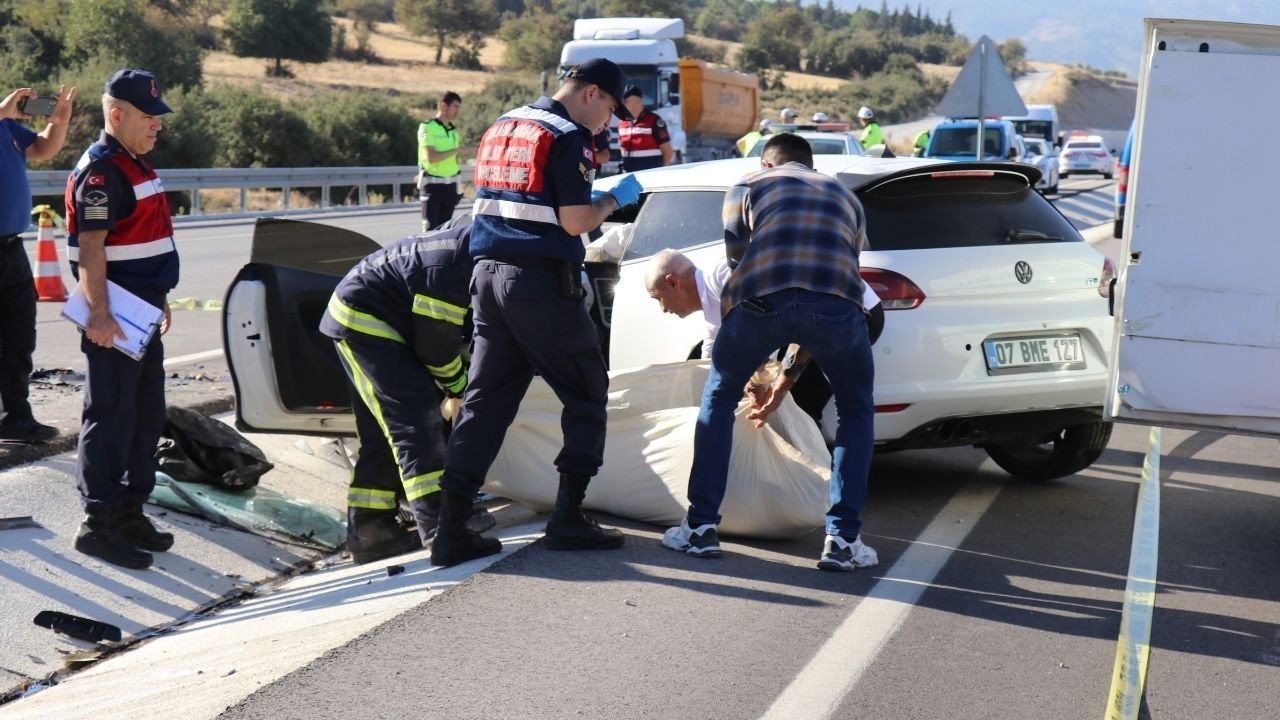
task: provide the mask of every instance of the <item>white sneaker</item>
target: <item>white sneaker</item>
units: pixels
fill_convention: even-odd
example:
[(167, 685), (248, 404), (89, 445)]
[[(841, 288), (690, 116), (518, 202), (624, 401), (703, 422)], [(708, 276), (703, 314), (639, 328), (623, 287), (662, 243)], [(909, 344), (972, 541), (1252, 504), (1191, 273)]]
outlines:
[(826, 535), (823, 552), (817, 564), (818, 569), (838, 571), (851, 571), (857, 568), (863, 568), (878, 565), (878, 556), (875, 550), (862, 543), (859, 535), (851, 542), (838, 535)]
[(718, 541), (718, 534), (715, 524), (705, 524), (691, 529), (686, 516), (682, 521), (680, 526), (669, 528), (664, 534), (662, 544), (667, 548), (684, 552), (695, 557), (713, 558), (720, 557), (722, 553)]

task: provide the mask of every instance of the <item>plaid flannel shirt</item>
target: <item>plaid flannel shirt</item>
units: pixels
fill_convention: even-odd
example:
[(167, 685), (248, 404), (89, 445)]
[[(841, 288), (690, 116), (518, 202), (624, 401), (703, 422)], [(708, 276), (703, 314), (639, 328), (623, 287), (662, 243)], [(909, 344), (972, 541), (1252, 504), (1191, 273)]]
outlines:
[(795, 287), (844, 297), (862, 306), (863, 282), (859, 274), (859, 253), (866, 245), (864, 210), (854, 195), (834, 179), (794, 162), (753, 173), (743, 178), (726, 193), (722, 214), (727, 260), (733, 271), (722, 293), (721, 309), (723, 316), (743, 300)]

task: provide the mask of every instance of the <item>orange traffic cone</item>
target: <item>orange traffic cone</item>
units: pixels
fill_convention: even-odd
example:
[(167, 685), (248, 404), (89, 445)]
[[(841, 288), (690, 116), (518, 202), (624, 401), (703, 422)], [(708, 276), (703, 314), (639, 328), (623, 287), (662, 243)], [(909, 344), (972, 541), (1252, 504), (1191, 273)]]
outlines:
[(36, 254), (36, 265), (34, 279), (39, 301), (62, 302), (67, 301), (67, 292), (62, 280), (54, 236), (53, 209), (47, 205), (40, 205), (33, 209), (33, 214), (39, 214)]

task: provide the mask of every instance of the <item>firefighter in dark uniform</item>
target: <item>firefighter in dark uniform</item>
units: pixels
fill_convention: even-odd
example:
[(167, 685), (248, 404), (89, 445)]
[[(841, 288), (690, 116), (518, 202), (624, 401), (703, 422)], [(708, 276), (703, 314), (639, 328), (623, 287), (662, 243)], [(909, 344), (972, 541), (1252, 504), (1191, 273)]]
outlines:
[(460, 111), (461, 97), (457, 93), (450, 91), (443, 94), (438, 102), (436, 115), (419, 126), (417, 134), (419, 175), (418, 186), (422, 211), (422, 233), (432, 229), (450, 220), (461, 196), (458, 187), (460, 167), (457, 155), (460, 149), (459, 134), (453, 123)]
[[(460, 397), (468, 379), (462, 356), (470, 325), (469, 286), (473, 264), (468, 251), (471, 223), (465, 221), (454, 227), (408, 237), (369, 255), (349, 271), (334, 291), (319, 330), (332, 339), (351, 384), (353, 410), (361, 445), (348, 490), (347, 546), (356, 563), (365, 563), (419, 549), (434, 536), (439, 514), (439, 483), (443, 468), (445, 442), (440, 407), (442, 396)], [(397, 520), (399, 500), (404, 497), (417, 522), (417, 534), (404, 533)], [(482, 532), (495, 525), (491, 514), (478, 508), (469, 519), (471, 529)]]
[(592, 135), (606, 127), (611, 113), (630, 119), (620, 101), (626, 80), (621, 70), (611, 61), (596, 58), (571, 68), (558, 92), (502, 115), (486, 132), (479, 145), (475, 173), (476, 196), (470, 250), (477, 261), (472, 278), (472, 303), (475, 327), (470, 381), (447, 449), (440, 522), (432, 553), (432, 563), (445, 566), (500, 552), (501, 543), (468, 530), (465, 524), (473, 494), (480, 488), (535, 372), (547, 382), (564, 405), (561, 422), (565, 443), (555, 462), (561, 478), (554, 510), (546, 529), (546, 546), (553, 550), (618, 548), (624, 543), (620, 531), (602, 528), (580, 509), (588, 484), (603, 462), (608, 382), (599, 333), (584, 307), (580, 272), (585, 250), (580, 235), (598, 227), (615, 209), (638, 201), (640, 186), (633, 176), (623, 176), (613, 189), (592, 199)]
[[(69, 177), (65, 197), (70, 265), (92, 309), (80, 346), (87, 359), (84, 409), (78, 445), (77, 482), (87, 514), (75, 540), (75, 549), (121, 566), (142, 569), (153, 563), (152, 553), (169, 550), (174, 535), (157, 531), (141, 508), (155, 485), (155, 449), (165, 422), (163, 350), (160, 335), (167, 331), (170, 319), (166, 295), (178, 282), (179, 265), (169, 207), (158, 177), (142, 156), (151, 150), (162, 127), (159, 117), (170, 112), (151, 73), (140, 70), (120, 70), (105, 85), (103, 134), (85, 151)], [(164, 312), (164, 322), (138, 361), (113, 348), (114, 340), (125, 337), (113, 316), (107, 294), (108, 279)]]
[(619, 141), (623, 171), (631, 172), (670, 165), (673, 155), (669, 134), (665, 123), (660, 116), (645, 107), (642, 92), (637, 86), (629, 86), (625, 91), (624, 104), (634, 119), (630, 121), (620, 121), (618, 125)]

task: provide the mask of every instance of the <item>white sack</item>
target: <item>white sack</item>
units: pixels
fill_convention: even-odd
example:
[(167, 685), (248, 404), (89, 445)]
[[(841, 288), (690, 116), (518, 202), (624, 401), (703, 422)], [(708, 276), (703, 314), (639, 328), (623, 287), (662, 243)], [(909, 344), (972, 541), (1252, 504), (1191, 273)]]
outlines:
[[(693, 456), (694, 431), (702, 392), (709, 370), (708, 361), (690, 361), (611, 373), (604, 468), (588, 486), (585, 507), (663, 526), (679, 524), (687, 507), (686, 489)], [(788, 397), (763, 429), (757, 429), (745, 418), (749, 405), (745, 399), (737, 409), (727, 492), (721, 508), (721, 534), (768, 538), (794, 537), (821, 527), (828, 507), (829, 453), (815, 423)], [(541, 379), (535, 377), (486, 480), (485, 490), (545, 512), (553, 508), (559, 477), (553, 463), (563, 444), (560, 423), (561, 403)]]

